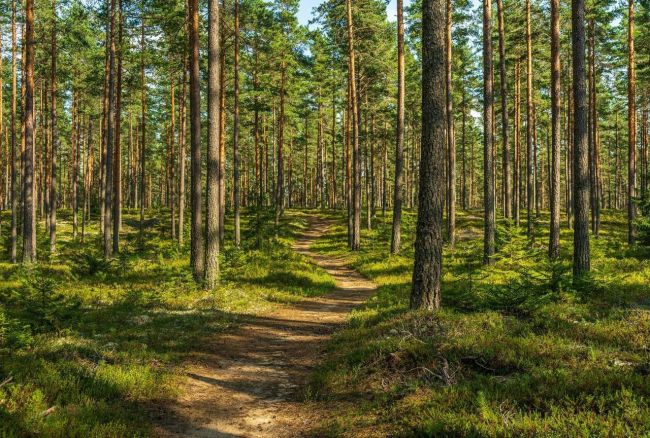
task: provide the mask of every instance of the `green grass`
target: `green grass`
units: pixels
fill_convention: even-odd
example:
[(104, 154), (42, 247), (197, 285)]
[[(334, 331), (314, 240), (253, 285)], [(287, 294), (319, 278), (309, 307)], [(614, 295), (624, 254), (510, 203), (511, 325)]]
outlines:
[[(459, 240), (454, 250), (444, 247), (443, 310), (436, 313), (409, 312), (407, 308), (411, 284), (415, 213), (405, 212), (403, 232), (403, 253), (389, 257), (390, 219), (378, 217), (373, 231), (363, 231), (362, 251), (349, 256), (353, 266), (380, 285), (377, 295), (353, 314), (349, 326), (331, 341), (326, 362), (314, 373), (309, 394), (331, 412), (316, 434), (327, 436), (650, 436), (650, 263), (646, 247), (627, 249), (625, 219), (621, 214), (605, 212), (599, 239), (592, 239), (592, 277), (579, 291), (572, 287), (570, 267), (572, 231), (562, 230), (562, 257), (557, 263), (546, 260), (547, 215), (538, 220), (535, 241), (531, 246), (522, 231), (503, 221), (498, 227), (498, 255), (494, 266), (482, 267), (482, 212), (460, 213), (458, 220)], [(345, 228), (341, 225), (317, 244), (318, 251), (329, 254), (347, 254)]]
[[(69, 213), (64, 211), (59, 222), (59, 253), (47, 261), (48, 244), (41, 222), (39, 232), (39, 255), (44, 261), (32, 268), (11, 265), (5, 258), (0, 264), (0, 383), (10, 379), (0, 390), (0, 436), (120, 437), (149, 435), (155, 406), (176, 396), (182, 376), (182, 361), (202, 349), (206, 339), (235, 326), (248, 315), (263, 313), (278, 305), (331, 291), (334, 284), (328, 275), (291, 250), (291, 243), (306, 226), (305, 213), (287, 212), (277, 233), (269, 216), (259, 218), (252, 212), (245, 212), (242, 222), (243, 242), (241, 250), (230, 246), (231, 228), (226, 229), (226, 243), (221, 260), (222, 276), (217, 290), (208, 291), (194, 285), (189, 266), (189, 245), (180, 248), (169, 239), (168, 212), (150, 212), (143, 245), (138, 238), (138, 211), (125, 211), (122, 252), (111, 262), (103, 261), (96, 221), (87, 231), (85, 242), (73, 241)], [(10, 227), (2, 226), (4, 241)]]

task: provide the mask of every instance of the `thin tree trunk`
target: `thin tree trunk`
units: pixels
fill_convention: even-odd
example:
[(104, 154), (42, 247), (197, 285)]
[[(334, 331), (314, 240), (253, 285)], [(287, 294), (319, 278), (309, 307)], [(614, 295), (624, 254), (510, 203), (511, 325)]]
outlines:
[(527, 178), (526, 200), (527, 210), (527, 234), (530, 239), (533, 239), (533, 219), (532, 212), (534, 201), (535, 191), (534, 170), (534, 155), (533, 132), (534, 127), (533, 112), (534, 99), (532, 61), (531, 5), (531, 0), (526, 0), (526, 29), (527, 51), (527, 69), (526, 73), (527, 81), (527, 107), (526, 114), (527, 118), (526, 137), (527, 154), (526, 165), (527, 170), (526, 174)]
[(141, 21), (141, 72), (141, 122), (140, 133), (141, 137), (140, 152), (140, 219), (139, 230), (141, 243), (143, 242), (144, 236), (145, 199), (146, 187), (146, 114), (147, 102), (146, 87), (145, 64), (145, 48), (146, 50), (144, 15), (145, 11), (143, 6)]
[(505, 48), (505, 26), (504, 19), (503, 0), (497, 0), (498, 15), (499, 49), (499, 60), (500, 76), (502, 132), (503, 154), (502, 182), (503, 186), (503, 201), (504, 215), (507, 219), (511, 217), (511, 209), (512, 205), (510, 183), (510, 161), (509, 138), (508, 119), (507, 96), (506, 61)]
[(450, 246), (453, 248), (455, 244), (456, 224), (456, 151), (454, 126), (453, 105), (452, 68), (452, 0), (447, 0), (446, 5), (446, 110), (446, 130), (448, 167), (447, 178), (447, 229)]
[(191, 158), (191, 205), (192, 214), (191, 263), (195, 282), (203, 281), (205, 270), (205, 249), (203, 239), (202, 208), (201, 152), (200, 87), (199, 54), (199, 0), (189, 0), (189, 39), (190, 61), (190, 118)]
[(234, 94), (233, 139), (233, 197), (234, 229), (234, 243), (235, 247), (239, 247), (241, 242), (240, 231), (240, 168), (239, 157), (239, 1), (235, 0), (235, 4), (234, 55)]
[[(52, 5), (53, 17), (51, 39), (51, 103), (51, 157), (49, 207), (49, 229), (50, 253), (54, 254), (56, 251), (57, 201), (57, 165), (58, 143), (58, 126), (57, 107), (58, 87), (57, 64), (57, 35), (56, 0), (53, 0)], [(12, 254), (15, 252), (12, 246)]]
[(484, 233), (484, 264), (490, 264), (495, 251), (495, 229), (494, 182), (493, 123), (493, 85), (492, 80), (493, 74), (491, 30), (491, 0), (483, 0), (483, 53), (484, 93), (484, 112), (483, 116), (484, 134), (484, 214), (485, 218)]
[(36, 230), (34, 170), (35, 155), (34, 138), (34, 14), (34, 0), (26, 0), (25, 21), (25, 74), (26, 82), (25, 86), (24, 121), (24, 142), (25, 146), (24, 157), (23, 192), (23, 263), (31, 263), (36, 262)]
[(634, 223), (636, 215), (635, 199), (636, 195), (636, 89), (636, 85), (634, 37), (634, 0), (628, 0), (628, 65), (627, 69), (628, 73), (627, 89), (628, 95), (628, 186), (627, 190), (628, 194), (628, 245), (634, 245), (636, 240), (636, 228)]
[[(401, 227), (403, 192), (404, 133), (405, 105), (405, 71), (404, 38), (403, 0), (397, 0), (397, 22), (398, 30), (397, 35), (398, 57), (398, 81), (397, 114), (396, 149), (395, 162), (395, 179), (393, 197), (393, 218), (391, 248), (391, 254), (398, 254), (401, 249)], [(431, 2), (427, 4), (428, 13), (432, 13), (432, 9), (438, 5)], [(427, 23), (430, 25), (436, 25), (435, 21)], [(434, 20), (437, 17), (427, 17)], [(431, 28), (427, 31), (433, 31)]]
[(348, 52), (348, 78), (350, 85), (351, 120), (352, 144), (352, 229), (351, 235), (352, 239), (350, 249), (356, 251), (360, 249), (361, 198), (361, 158), (359, 141), (360, 119), (360, 107), (358, 102), (355, 52), (354, 39), (354, 30), (352, 8), (352, 0), (346, 0), (347, 20)]
[(122, 0), (118, 0), (119, 13), (118, 20), (117, 50), (116, 93), (114, 129), (114, 162), (113, 175), (114, 179), (113, 186), (113, 225), (112, 248), (114, 254), (119, 253), (119, 240), (122, 218), (122, 180), (121, 175), (122, 171), (121, 132), (122, 108), (122, 83), (123, 43), (123, 23)]
[[(12, 0), (12, 83), (11, 138), (11, 206), (12, 211), (11, 222), (11, 263), (17, 263), (17, 239), (18, 217), (17, 171), (16, 166), (17, 157), (16, 132), (17, 98), (17, 49), (16, 26), (16, 8), (17, 10), (16, 0)], [(53, 90), (56, 88), (53, 82)], [(54, 50), (53, 55), (57, 53)], [(51, 57), (55, 59), (56, 55)], [(55, 129), (53, 124), (53, 133)]]
[(551, 212), (550, 219), (549, 257), (553, 259), (559, 257), (560, 231), (560, 171), (561, 153), (560, 149), (561, 135), (561, 122), (560, 118), (561, 102), (560, 32), (559, 15), (559, 0), (551, 0), (551, 111), (552, 145), (550, 199)]

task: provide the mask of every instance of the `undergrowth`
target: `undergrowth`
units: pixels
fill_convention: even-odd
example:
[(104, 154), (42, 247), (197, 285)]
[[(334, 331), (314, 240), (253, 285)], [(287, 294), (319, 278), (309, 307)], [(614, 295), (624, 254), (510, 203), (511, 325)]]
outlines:
[(645, 436), (650, 434), (650, 360), (648, 339), (650, 334), (650, 263), (645, 247), (627, 249), (623, 215), (605, 212), (599, 239), (592, 238), (592, 275), (577, 289), (571, 283), (571, 231), (563, 228), (560, 260), (550, 262), (546, 255), (548, 217), (542, 216), (537, 222), (535, 241), (531, 243), (522, 230), (505, 220), (498, 225), (498, 253), (494, 266), (482, 266), (482, 221), (479, 212), (460, 213), (458, 220), (458, 240), (454, 249), (445, 246), (442, 293), (443, 310), (435, 313), (410, 312), (408, 306), (411, 284), (415, 215), (407, 211), (403, 223), (403, 250), (399, 256), (387, 256), (390, 243), (390, 218), (377, 217), (372, 231), (363, 231), (362, 250), (351, 257), (345, 248), (345, 227), (339, 226), (317, 244), (321, 253), (349, 256), (352, 265), (379, 285), (377, 295), (353, 313), (349, 326), (331, 341), (326, 361), (314, 372), (308, 395), (313, 402), (325, 404), (332, 413), (314, 433), (321, 436)]

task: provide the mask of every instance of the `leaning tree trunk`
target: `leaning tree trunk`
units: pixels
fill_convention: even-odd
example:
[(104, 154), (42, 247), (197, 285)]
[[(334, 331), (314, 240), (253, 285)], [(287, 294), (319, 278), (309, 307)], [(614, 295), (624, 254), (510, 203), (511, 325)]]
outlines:
[(445, 181), (444, 171), (446, 110), (445, 91), (445, 51), (444, 38), (445, 0), (424, 0), (422, 9), (422, 58), (423, 62), (422, 77), (422, 132), (418, 205), (418, 217), (416, 230), (415, 259), (410, 303), (412, 308), (437, 309), (440, 305), (440, 288), (442, 273), (442, 217), (444, 205), (443, 189)]

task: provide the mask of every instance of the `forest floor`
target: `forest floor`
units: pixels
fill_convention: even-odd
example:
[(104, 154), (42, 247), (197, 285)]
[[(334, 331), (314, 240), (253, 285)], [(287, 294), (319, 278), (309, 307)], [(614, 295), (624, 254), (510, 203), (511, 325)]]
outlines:
[[(43, 221), (39, 221), (39, 264), (31, 267), (9, 264), (5, 251), (0, 251), (0, 436), (111, 437), (166, 435), (242, 437), (247, 436), (301, 436), (367, 438), (391, 436), (650, 436), (650, 238), (631, 248), (626, 244), (626, 220), (623, 212), (603, 211), (600, 237), (591, 239), (592, 273), (583, 285), (571, 283), (572, 230), (562, 227), (560, 259), (551, 262), (547, 256), (548, 212), (534, 218), (535, 239), (527, 238), (525, 219), (519, 227), (501, 218), (497, 225), (497, 254), (493, 265), (482, 265), (482, 220), (480, 211), (458, 211), (456, 246), (444, 248), (441, 312), (431, 313), (409, 312), (416, 211), (404, 210), (401, 254), (390, 256), (391, 212), (377, 213), (370, 230), (364, 225), (360, 252), (349, 252), (343, 211), (288, 210), (276, 228), (272, 211), (245, 209), (242, 215), (242, 246), (232, 247), (232, 221), (227, 221), (219, 287), (208, 291), (194, 283), (189, 264), (189, 226), (183, 246), (171, 240), (169, 210), (149, 211), (143, 238), (139, 237), (139, 211), (126, 209), (119, 257), (104, 261), (96, 219), (86, 229), (85, 241), (72, 238), (70, 211), (60, 211), (58, 253), (50, 257)], [(9, 227), (1, 227), (0, 242), (8, 242)]]
[(313, 367), (323, 358), (325, 345), (332, 332), (346, 322), (350, 311), (375, 293), (376, 286), (346, 266), (346, 261), (341, 257), (324, 256), (311, 252), (310, 248), (316, 240), (327, 233), (334, 221), (311, 217), (307, 231), (293, 243), (293, 249), (313, 261), (335, 279), (336, 289), (322, 296), (304, 299), (296, 303), (279, 307), (268, 313), (249, 317), (236, 329), (215, 337), (190, 357), (185, 370), (189, 380), (183, 385), (179, 399), (164, 409), (160, 416), (162, 420), (155, 432), (159, 436), (220, 437), (265, 437), (274, 438), (303, 436), (322, 419), (321, 413), (303, 400), (311, 398), (305, 392)]

